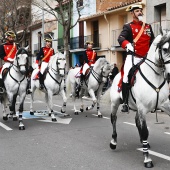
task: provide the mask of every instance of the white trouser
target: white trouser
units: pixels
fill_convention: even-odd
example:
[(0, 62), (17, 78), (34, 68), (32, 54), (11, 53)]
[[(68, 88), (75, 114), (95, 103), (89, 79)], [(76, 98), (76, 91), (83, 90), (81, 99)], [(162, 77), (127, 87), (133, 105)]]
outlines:
[(3, 64), (0, 74), (0, 79), (2, 79), (2, 75), (3, 71), (5, 68), (9, 68), (12, 64), (9, 62), (7, 62)]
[(90, 67), (86, 62), (83, 66), (83, 71), (82, 72), (84, 76), (86, 71), (89, 67)]
[[(132, 67), (133, 66), (132, 59), (132, 55), (127, 55), (124, 66), (124, 72), (123, 81), (124, 83), (128, 83), (128, 75), (129, 71)], [(140, 58), (134, 57), (134, 61), (133, 59), (134, 65), (135, 65), (140, 62), (143, 58)]]
[(42, 61), (40, 70), (41, 74), (43, 74), (48, 65), (48, 63), (47, 62), (43, 62)]

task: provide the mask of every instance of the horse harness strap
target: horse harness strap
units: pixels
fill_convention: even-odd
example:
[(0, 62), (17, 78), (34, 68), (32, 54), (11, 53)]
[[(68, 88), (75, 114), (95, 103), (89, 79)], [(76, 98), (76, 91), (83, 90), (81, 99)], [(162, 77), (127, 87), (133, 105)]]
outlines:
[(58, 82), (50, 73), (48, 69), (48, 72), (52, 79), (56, 82), (57, 82), (58, 85), (59, 83), (59, 90), (60, 92), (60, 87), (63, 79), (62, 78), (60, 82)]
[(157, 92), (157, 99), (155, 108), (154, 113), (156, 111), (158, 104), (159, 94), (160, 90), (164, 85), (166, 81), (165, 82), (165, 78), (161, 85), (157, 88), (145, 77), (140, 68), (139, 67), (139, 71), (141, 75), (148, 84)]
[(21, 82), (25, 79), (25, 74), (23, 78), (24, 79), (22, 79), (19, 81), (17, 80), (11, 75), (10, 70), (9, 68), (9, 74), (12, 79), (19, 84), (17, 91), (17, 93), (18, 93), (20, 86)]

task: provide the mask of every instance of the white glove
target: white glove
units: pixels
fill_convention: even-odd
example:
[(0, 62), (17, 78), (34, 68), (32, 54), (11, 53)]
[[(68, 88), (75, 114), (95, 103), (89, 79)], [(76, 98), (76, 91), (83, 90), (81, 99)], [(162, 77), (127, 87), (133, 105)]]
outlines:
[(36, 62), (35, 67), (35, 69), (39, 68), (38, 64)]
[(128, 43), (126, 46), (126, 50), (127, 52), (130, 51), (134, 52), (134, 49), (131, 43)]

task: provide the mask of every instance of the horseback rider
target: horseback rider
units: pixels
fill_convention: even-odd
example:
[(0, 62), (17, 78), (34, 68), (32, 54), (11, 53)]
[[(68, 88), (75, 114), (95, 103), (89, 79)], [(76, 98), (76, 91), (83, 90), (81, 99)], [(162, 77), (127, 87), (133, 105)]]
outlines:
[(123, 103), (124, 103), (121, 111), (124, 112), (129, 112), (128, 103), (129, 86), (128, 79), (128, 74), (133, 65), (135, 65), (140, 62), (143, 58), (147, 56), (147, 52), (149, 51), (150, 46), (154, 39), (154, 36), (151, 25), (147, 24), (142, 21), (143, 19), (143, 9), (141, 4), (134, 4), (129, 6), (125, 11), (130, 12), (133, 18), (133, 21), (124, 25), (123, 29), (118, 38), (119, 43), (122, 48), (126, 49), (127, 52), (127, 56), (124, 65), (124, 74), (123, 78), (122, 87)]
[(81, 60), (81, 66), (82, 64), (80, 71), (80, 83), (77, 87), (76, 92), (77, 96), (79, 96), (79, 94), (81, 87), (83, 84), (83, 83), (85, 72), (89, 67), (94, 65), (97, 59), (97, 55), (96, 51), (92, 49), (93, 47), (93, 43), (94, 45), (93, 41), (87, 41), (86, 44), (86, 49), (83, 54), (83, 57), (79, 60)]
[(44, 77), (43, 76), (44, 72), (46, 69), (48, 65), (49, 61), (52, 55), (53, 57), (54, 53), (55, 55), (54, 50), (51, 46), (52, 44), (52, 39), (50, 38), (46, 38), (44, 39), (46, 43), (45, 47), (42, 47), (39, 52), (36, 59), (35, 68), (39, 68), (40, 65), (39, 80), (40, 84), (40, 88), (38, 89), (42, 90), (44, 87), (44, 79), (43, 81)]
[(3, 70), (6, 68), (9, 68), (12, 64), (14, 60), (15, 56), (17, 52), (18, 46), (14, 41), (16, 36), (14, 32), (12, 31), (8, 31), (5, 33), (5, 37), (6, 41), (4, 44), (0, 45), (0, 57), (3, 61), (4, 59), (4, 63), (0, 72), (0, 93), (4, 93), (4, 85), (2, 77)]

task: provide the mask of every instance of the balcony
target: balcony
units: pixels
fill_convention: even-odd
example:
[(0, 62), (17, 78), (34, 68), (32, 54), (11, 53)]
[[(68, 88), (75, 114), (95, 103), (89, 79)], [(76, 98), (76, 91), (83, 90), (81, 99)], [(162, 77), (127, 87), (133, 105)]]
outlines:
[[(81, 49), (85, 48), (85, 45), (86, 41), (93, 41), (94, 43), (93, 48), (96, 49), (100, 49), (101, 47), (101, 45), (99, 39), (100, 35), (95, 35), (97, 36), (91, 35), (87, 36), (81, 36), (73, 37), (69, 39), (70, 49), (70, 50)], [(62, 38), (61, 38), (59, 39), (58, 40), (58, 50), (61, 51), (64, 49), (64, 42)]]

